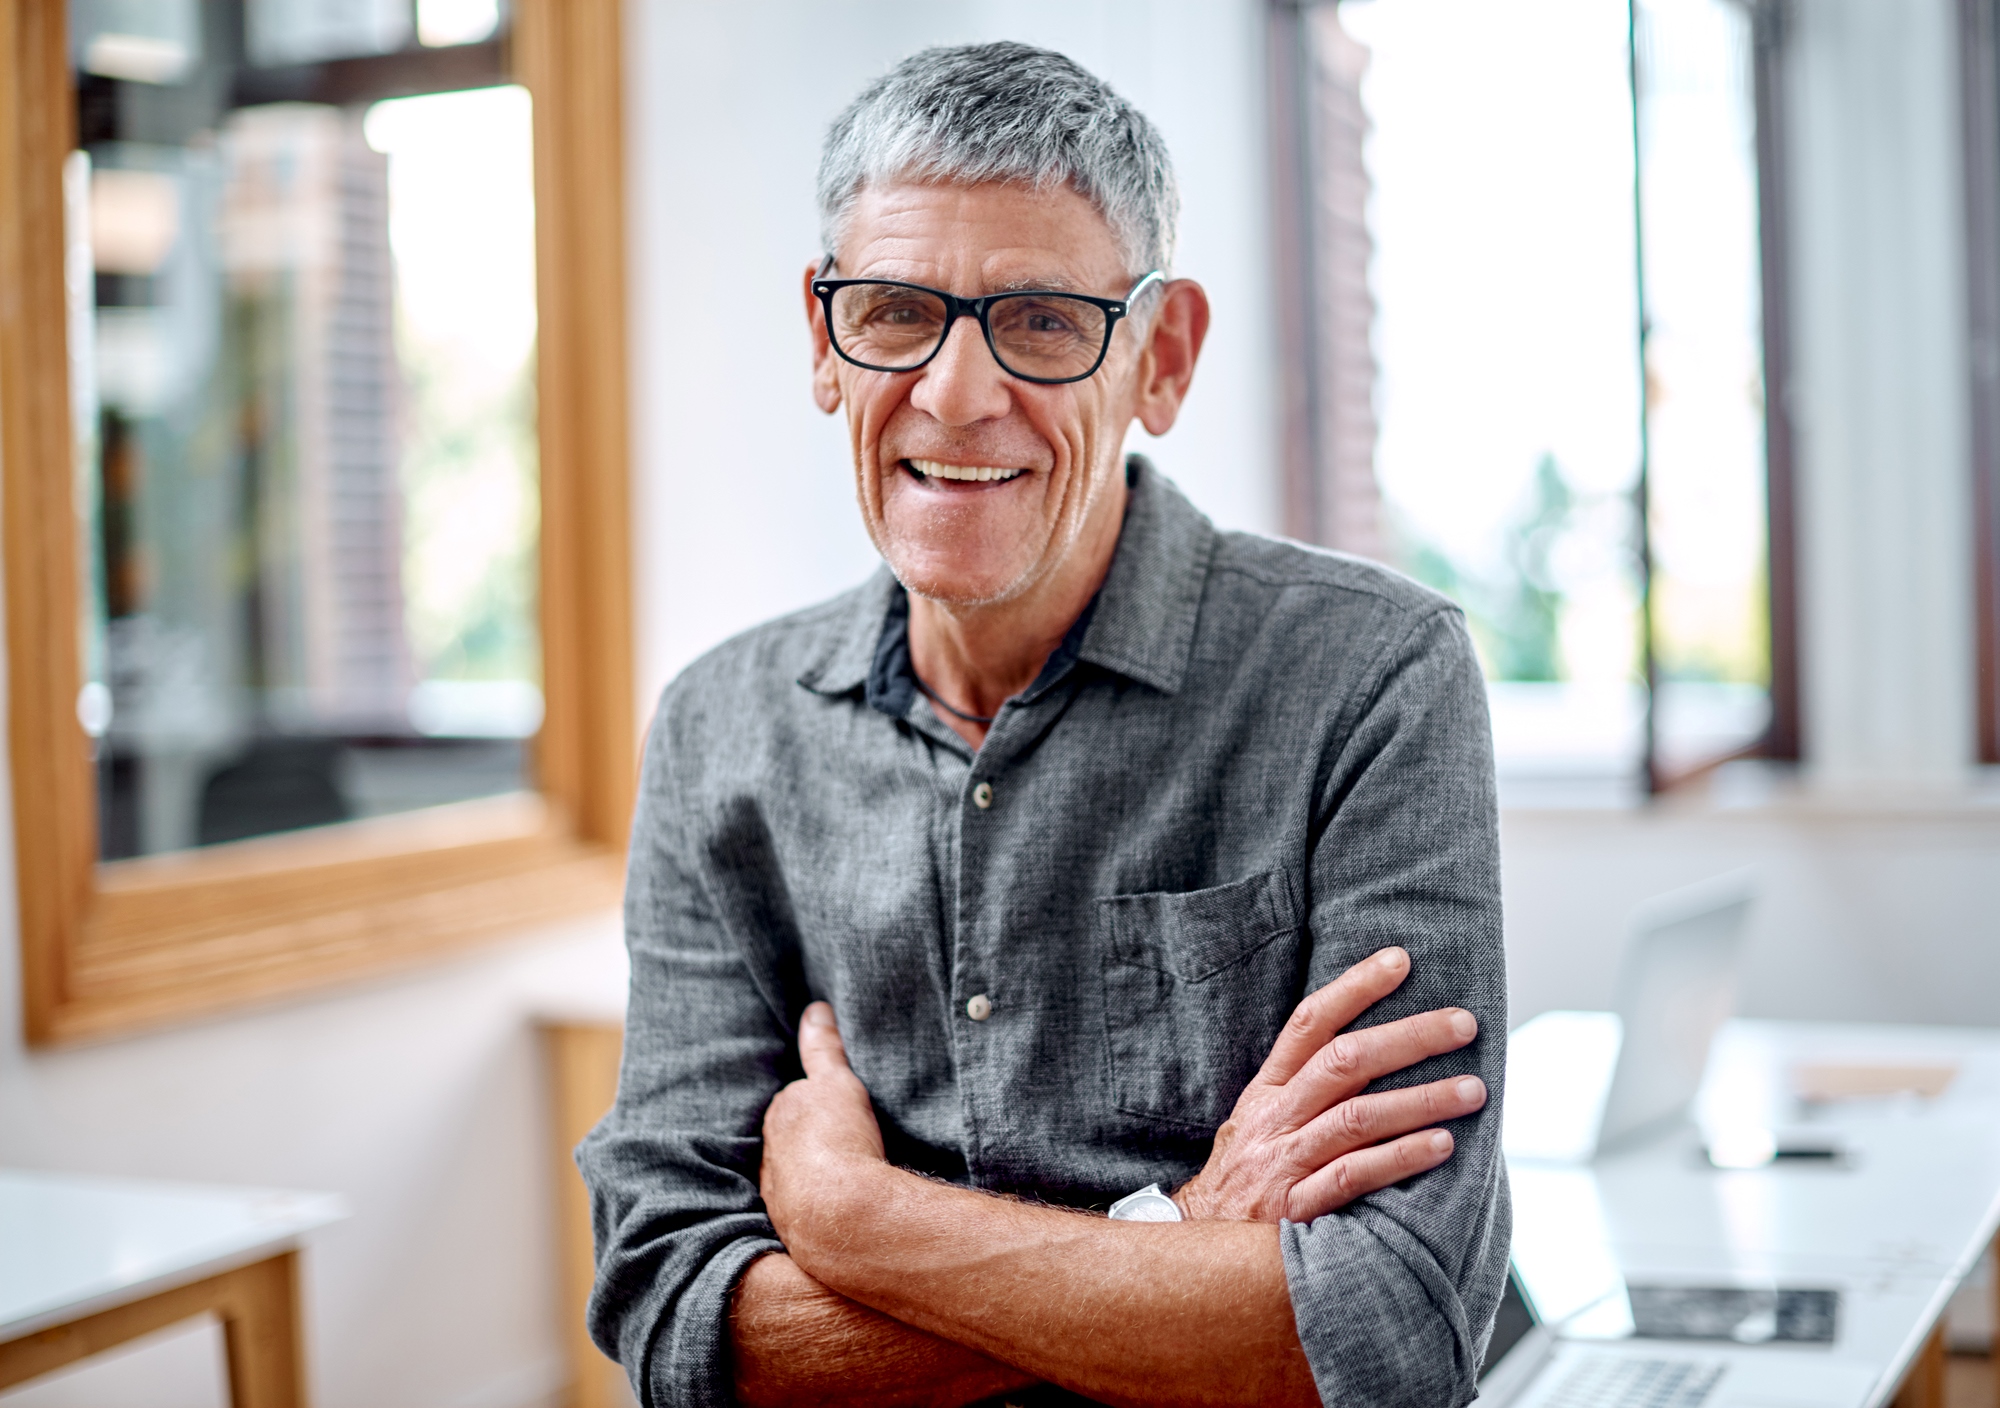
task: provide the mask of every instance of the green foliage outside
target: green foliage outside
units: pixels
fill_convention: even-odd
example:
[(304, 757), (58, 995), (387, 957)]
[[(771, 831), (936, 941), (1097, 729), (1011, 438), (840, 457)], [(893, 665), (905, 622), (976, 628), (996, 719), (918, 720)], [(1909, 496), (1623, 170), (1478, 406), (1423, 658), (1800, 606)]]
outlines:
[(403, 479), (405, 502), (404, 583), (407, 622), (418, 678), (434, 680), (539, 680), (541, 657), (537, 624), (537, 552), (539, 513), (533, 358), (527, 359), (510, 385), (498, 397), (470, 397), (448, 383), (448, 357), (405, 335), (400, 341), (409, 408)]
[(1434, 544), (1407, 534), (1401, 562), (1414, 578), (1455, 599), (1463, 609), (1490, 679), (1522, 681), (1555, 681), (1563, 678), (1560, 631), (1563, 596), (1554, 579), (1553, 558), (1560, 539), (1571, 525), (1577, 499), (1553, 456), (1545, 454), (1537, 465), (1534, 480), (1522, 509), (1507, 526), (1502, 569), (1487, 576), (1465, 570)]

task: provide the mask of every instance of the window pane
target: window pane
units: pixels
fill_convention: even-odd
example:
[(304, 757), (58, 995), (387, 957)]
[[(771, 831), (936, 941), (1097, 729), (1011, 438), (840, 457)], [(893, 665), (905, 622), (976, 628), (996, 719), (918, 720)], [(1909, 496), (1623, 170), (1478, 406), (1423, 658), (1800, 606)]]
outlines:
[(1502, 786), (1551, 782), (1627, 794), (1638, 779), (1644, 707), (1632, 496), (1639, 463), (1639, 385), (1631, 123), (1624, 6), (1607, 0), (1373, 0), (1341, 5), (1341, 22), (1371, 51), (1361, 91), (1368, 116), (1380, 422), (1377, 468), (1400, 565), (1463, 603), (1489, 677)]
[[(1370, 52), (1361, 91), (1368, 117), (1382, 492), (1401, 565), (1463, 603), (1489, 676), (1500, 777), (1518, 802), (1553, 782), (1571, 799), (1579, 782), (1608, 799), (1637, 790), (1646, 724), (1637, 515), (1642, 390), (1645, 386), (1653, 640), (1660, 689), (1652, 705), (1656, 762), (1666, 776), (1755, 742), (1767, 726), (1769, 669), (1757, 190), (1748, 11), (1732, 0), (1642, 0), (1638, 7), (1640, 228), (1635, 222), (1634, 114), (1625, 6), (1612, 0), (1347, 0), (1339, 19)], [(1642, 285), (1649, 324), (1643, 383), (1638, 322)]]
[(1753, 743), (1767, 728), (1769, 671), (1761, 303), (1750, 14), (1733, 0), (1644, 0), (1639, 7), (1640, 126), (1645, 246), (1653, 610), (1659, 695), (1655, 712), (1656, 749), (1669, 774)]
[(417, 0), (416, 15), (418, 37), (425, 46), (447, 46), (482, 41), (492, 37), (500, 25), (499, 0)]
[(395, 52), (407, 45), (411, 36), (411, 12), (409, 0), (245, 0), (243, 7), (246, 48), (250, 62), (263, 68)]
[[(106, 858), (161, 852), (505, 792), (526, 785), (527, 747), (541, 716), (535, 565), (538, 502), (532, 389), (535, 318), (528, 97), (510, 86), (341, 106), (307, 103), (230, 106), (246, 38), (255, 55), (257, 5), (232, 33), (234, 7), (205, 6), (175, 33), (185, 62), (135, 77), (131, 43), (92, 23), (120, 21), (119, 6), (77, 7), (79, 56), (127, 54), (123, 75), (82, 74), (73, 216), (78, 227), (82, 459), (90, 566), (84, 627), (90, 678), (79, 710), (98, 742), (101, 851)], [(405, 26), (379, 42), (415, 46), (407, 6), (315, 4), (263, 8), (356, 35), (394, 10)]]

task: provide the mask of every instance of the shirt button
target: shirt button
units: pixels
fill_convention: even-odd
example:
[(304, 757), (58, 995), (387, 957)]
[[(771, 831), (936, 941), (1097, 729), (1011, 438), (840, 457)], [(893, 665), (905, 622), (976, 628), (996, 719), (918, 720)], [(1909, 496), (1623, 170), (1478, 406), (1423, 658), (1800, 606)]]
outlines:
[(966, 1005), (966, 1013), (972, 1020), (983, 1022), (989, 1018), (993, 1010), (991, 1001), (986, 994), (982, 993), (970, 998)]
[(972, 793), (972, 799), (976, 807), (982, 810), (990, 808), (994, 798), (993, 789), (989, 783), (982, 781), (975, 786)]

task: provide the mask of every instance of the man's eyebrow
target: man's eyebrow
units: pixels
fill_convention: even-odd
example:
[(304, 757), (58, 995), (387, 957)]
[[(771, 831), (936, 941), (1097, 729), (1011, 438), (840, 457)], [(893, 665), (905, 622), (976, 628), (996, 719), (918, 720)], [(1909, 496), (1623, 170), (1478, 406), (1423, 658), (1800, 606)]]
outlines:
[(1061, 275), (1021, 278), (1005, 281), (992, 288), (993, 293), (1005, 293), (1031, 291), (1042, 291), (1068, 293), (1078, 292), (1079, 286), (1075, 282)]

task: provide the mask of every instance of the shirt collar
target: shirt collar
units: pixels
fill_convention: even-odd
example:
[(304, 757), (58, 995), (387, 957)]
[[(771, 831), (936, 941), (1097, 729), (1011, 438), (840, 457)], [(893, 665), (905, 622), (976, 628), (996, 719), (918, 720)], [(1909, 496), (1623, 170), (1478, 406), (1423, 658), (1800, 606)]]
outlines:
[(1140, 454), (1127, 459), (1130, 500), (1115, 555), (1080, 650), (1080, 658), (1172, 695), (1180, 688), (1192, 650), (1197, 618), (1217, 538), (1215, 526)]
[(822, 695), (838, 696), (863, 690), (872, 667), (887, 613), (893, 601), (907, 601), (902, 587), (885, 564), (858, 588), (849, 593), (845, 609), (834, 613), (818, 654), (797, 679), (797, 684)]
[[(1139, 681), (1171, 696), (1179, 690), (1192, 648), (1199, 607), (1216, 539), (1214, 525), (1143, 457), (1135, 454), (1127, 458), (1129, 501), (1110, 572), (1079, 625), (1085, 626), (1079, 643), (1073, 630), (1058, 655), (1074, 649), (1076, 658)], [(797, 679), (800, 686), (831, 697), (870, 690), (871, 671), (893, 671), (895, 636), (903, 640), (900, 670), (907, 675), (907, 596), (886, 565), (852, 595), (820, 654)], [(890, 616), (901, 611), (904, 627), (899, 633)], [(895, 688), (888, 673), (876, 685)]]
[[(869, 706), (892, 718), (903, 719), (909, 712), (920, 685), (911, 660), (908, 629), (909, 613), (907, 590), (893, 592), (865, 684), (864, 697)], [(1095, 596), (1044, 663), (1036, 679), (1019, 697), (1022, 703), (1030, 703), (1059, 681), (1079, 659), (1083, 641), (1099, 602)]]

